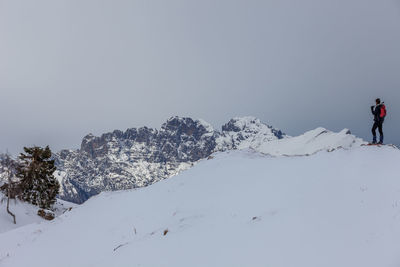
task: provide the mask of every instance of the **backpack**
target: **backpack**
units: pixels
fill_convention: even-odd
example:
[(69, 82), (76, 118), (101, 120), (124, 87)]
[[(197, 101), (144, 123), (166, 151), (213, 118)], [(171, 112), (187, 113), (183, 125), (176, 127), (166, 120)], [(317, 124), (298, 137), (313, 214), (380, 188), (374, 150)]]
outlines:
[(385, 118), (386, 114), (387, 114), (385, 105), (383, 104), (382, 103), (380, 110), (380, 118)]

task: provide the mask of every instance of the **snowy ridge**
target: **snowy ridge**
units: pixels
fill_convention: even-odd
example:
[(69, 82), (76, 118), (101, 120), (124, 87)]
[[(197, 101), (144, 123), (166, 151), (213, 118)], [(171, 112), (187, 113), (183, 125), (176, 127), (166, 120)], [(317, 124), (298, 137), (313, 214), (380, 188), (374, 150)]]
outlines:
[(249, 151), (229, 151), (216, 154), (213, 160), (203, 160), (193, 168), (174, 177), (144, 188), (124, 191), (102, 193), (64, 215), (51, 222), (29, 225), (0, 235), (0, 266), (5, 267), (50, 267), (85, 266), (108, 267), (149, 266), (200, 267), (242, 266), (261, 267), (269, 266), (346, 267), (388, 267), (400, 265), (400, 182), (395, 162), (400, 161), (400, 150), (389, 147), (359, 147), (348, 150), (341, 149), (330, 153), (322, 152), (309, 157), (271, 157)]
[(214, 153), (224, 151), (250, 149), (273, 156), (290, 156), (309, 155), (326, 150), (331, 151), (340, 148), (348, 149), (359, 145), (364, 142), (353, 135), (346, 129), (338, 133), (331, 132), (323, 128), (318, 128), (296, 137), (291, 137), (253, 117), (237, 117), (232, 119), (222, 127), (222, 131), (217, 131), (208, 123), (202, 120), (194, 120), (190, 118), (172, 117), (163, 124), (159, 130), (145, 127), (128, 129), (124, 132), (117, 130), (104, 134), (99, 137), (89, 134), (83, 138), (81, 148), (77, 150), (63, 150), (54, 154), (57, 169), (55, 175), (61, 185), (60, 199), (76, 203), (82, 203), (91, 197), (103, 191), (112, 191), (143, 187), (173, 176), (192, 167), (201, 160), (207, 158)]
[(307, 132), (299, 136), (266, 142), (255, 145), (251, 145), (250, 148), (262, 153), (274, 156), (294, 156), (311, 155), (321, 151), (328, 151), (330, 152), (339, 148), (348, 149), (359, 146), (366, 143), (365, 141), (351, 134), (347, 128), (338, 133), (332, 132), (324, 128), (320, 127), (318, 128)]

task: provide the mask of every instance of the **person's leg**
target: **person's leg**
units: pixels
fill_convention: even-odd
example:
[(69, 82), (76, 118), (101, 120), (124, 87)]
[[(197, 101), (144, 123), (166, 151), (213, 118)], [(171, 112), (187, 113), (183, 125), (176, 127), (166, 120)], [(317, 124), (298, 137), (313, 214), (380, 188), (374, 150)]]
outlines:
[(378, 124), (378, 128), (380, 136), (380, 140), (379, 143), (382, 144), (383, 142), (383, 137), (384, 139), (383, 132), (383, 124), (382, 122)]
[(377, 122), (374, 122), (373, 126), (371, 132), (372, 130), (373, 139), (372, 143), (376, 143), (376, 130), (378, 127)]

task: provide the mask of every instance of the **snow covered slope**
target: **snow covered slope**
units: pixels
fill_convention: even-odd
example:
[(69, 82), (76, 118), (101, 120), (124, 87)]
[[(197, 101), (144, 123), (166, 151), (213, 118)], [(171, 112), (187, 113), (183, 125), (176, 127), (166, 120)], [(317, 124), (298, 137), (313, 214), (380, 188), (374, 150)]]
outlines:
[[(297, 137), (291, 137), (251, 116), (245, 117), (235, 117), (222, 126), (222, 131), (215, 130), (211, 125), (202, 120), (194, 120), (190, 118), (174, 117), (167, 120), (159, 130), (145, 127), (128, 129), (124, 132), (117, 130), (97, 137), (91, 134), (84, 137), (80, 149), (76, 150), (63, 150), (53, 155), (57, 169), (55, 175), (61, 185), (59, 197), (67, 201), (78, 203), (82, 203), (92, 196), (104, 191), (111, 191), (129, 189), (147, 186), (159, 181), (176, 175), (182, 171), (190, 168), (200, 160), (204, 159), (216, 152), (250, 148), (263, 153), (276, 156), (289, 155), (308, 155), (323, 150), (331, 150), (341, 148), (350, 148), (361, 144), (362, 140), (350, 134), (348, 130), (344, 130), (338, 133), (331, 132), (323, 128), (318, 128)], [(0, 172), (0, 185), (2, 180), (2, 176)]]
[(308, 157), (273, 157), (249, 151), (231, 151), (217, 154), (214, 159), (204, 160), (189, 170), (174, 177), (141, 189), (102, 193), (53, 221), (30, 225), (0, 234), (0, 266), (5, 267), (101, 266), (184, 267), (233, 267), (237, 266), (322, 267), (378, 267), (400, 266), (400, 183), (396, 162), (400, 162), (400, 151), (390, 147), (358, 147), (352, 149), (318, 153)]
[(324, 128), (319, 127), (317, 129), (306, 132), (306, 133), (296, 137), (287, 138), (276, 140), (272, 140), (269, 142), (263, 142), (249, 147), (262, 153), (274, 156), (290, 156), (311, 155), (321, 151), (332, 151), (340, 148), (347, 149), (365, 144), (366, 142), (359, 138), (351, 134), (349, 130), (345, 129), (338, 133), (332, 132)]
[(286, 137), (283, 133), (263, 123), (258, 119), (252, 117), (234, 118), (222, 126), (222, 132), (216, 130), (209, 124), (202, 120), (194, 120), (190, 118), (172, 117), (163, 124), (159, 130), (145, 127), (128, 129), (124, 132), (117, 130), (97, 137), (90, 134), (84, 137), (80, 149), (75, 151), (69, 150), (63, 150), (54, 155), (57, 169), (55, 174), (61, 185), (60, 198), (77, 203), (82, 203), (92, 196), (104, 191), (119, 190), (144, 187), (174, 175), (193, 166), (196, 162), (209, 156), (216, 151), (223, 151), (233, 149), (242, 149), (265, 142)]
[[(39, 208), (35, 206), (28, 203), (17, 200), (10, 200), (10, 209), (16, 216), (16, 224), (14, 224), (11, 216), (7, 213), (6, 208), (6, 199), (0, 191), (0, 200), (2, 200), (0, 206), (0, 233), (2, 233), (26, 225), (34, 223), (39, 223), (45, 220), (37, 215)], [(58, 199), (54, 206), (54, 213), (57, 217), (62, 214), (71, 207), (75, 207), (76, 204), (71, 203)]]
[(205, 121), (179, 117), (172, 117), (158, 130), (145, 127), (137, 129), (131, 128), (124, 132), (117, 130), (111, 133), (106, 133), (99, 137), (88, 135), (82, 141), (81, 149), (75, 151), (65, 150), (55, 154), (57, 169), (56, 175), (61, 185), (60, 197), (65, 200), (80, 203), (84, 202), (90, 197), (104, 191), (128, 189), (147, 186), (163, 179), (171, 177), (191, 167), (197, 162), (216, 152), (240, 149), (253, 149), (260, 152), (276, 156), (289, 155), (308, 155), (323, 150), (331, 150), (341, 148), (350, 148), (361, 144), (362, 140), (350, 134), (349, 130), (344, 130), (338, 133), (331, 132), (323, 128), (318, 128), (297, 137), (291, 137), (251, 116), (233, 118), (222, 126), (222, 131), (218, 131)]

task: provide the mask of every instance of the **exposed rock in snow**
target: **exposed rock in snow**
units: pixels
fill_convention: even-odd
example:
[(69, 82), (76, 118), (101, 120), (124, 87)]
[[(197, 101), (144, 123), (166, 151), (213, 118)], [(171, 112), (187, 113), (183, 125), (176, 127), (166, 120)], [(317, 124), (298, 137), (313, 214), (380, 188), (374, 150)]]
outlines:
[(222, 151), (232, 149), (247, 149), (247, 148), (260, 146), (261, 144), (280, 139), (287, 137), (286, 135), (279, 130), (274, 129), (274, 128), (263, 123), (259, 119), (252, 117), (244, 117), (238, 118), (239, 117), (231, 119), (227, 124), (222, 126), (222, 134), (216, 139), (217, 145), (216, 151)]

